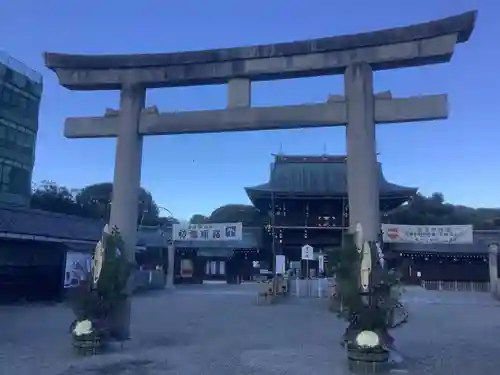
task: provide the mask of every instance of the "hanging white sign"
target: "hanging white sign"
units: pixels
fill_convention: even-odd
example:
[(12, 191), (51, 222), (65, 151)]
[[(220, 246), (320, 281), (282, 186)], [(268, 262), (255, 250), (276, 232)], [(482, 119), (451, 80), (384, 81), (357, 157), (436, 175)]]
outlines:
[(324, 255), (319, 255), (318, 258), (318, 268), (319, 272), (323, 273), (325, 270), (325, 262)]
[(382, 224), (383, 240), (386, 243), (419, 243), (442, 244), (469, 244), (473, 243), (473, 229), (472, 225), (460, 225), (422, 226), (391, 224)]
[(275, 262), (275, 274), (285, 275), (286, 271), (286, 257), (283, 255), (276, 255)]
[(173, 241), (219, 241), (242, 240), (242, 223), (211, 223), (209, 224), (173, 224)]
[(314, 250), (312, 246), (306, 244), (306, 245), (303, 246), (301, 250), (301, 258), (304, 260), (314, 260)]

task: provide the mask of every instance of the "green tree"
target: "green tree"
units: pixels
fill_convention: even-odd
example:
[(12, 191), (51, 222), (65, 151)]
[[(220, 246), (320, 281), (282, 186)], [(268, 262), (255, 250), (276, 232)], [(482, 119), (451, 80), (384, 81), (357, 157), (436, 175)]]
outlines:
[(179, 222), (179, 220), (173, 217), (159, 217), (158, 220), (158, 225), (162, 227), (167, 227), (172, 225), (173, 224), (178, 224)]
[(461, 205), (454, 205), (446, 202), (442, 193), (435, 193), (428, 197), (418, 194), (408, 203), (396, 209), (388, 215), (389, 222), (394, 223), (412, 225), (449, 225), (472, 224), (475, 229), (498, 229), (500, 222), (500, 209), (484, 208), (473, 208)]
[[(75, 199), (77, 204), (84, 208), (85, 211), (90, 213), (91, 216), (95, 218), (100, 218), (105, 220), (109, 220), (112, 197), (112, 191), (113, 187), (112, 183), (107, 182), (90, 185), (82, 189), (76, 194)], [(138, 224), (145, 225), (159, 225), (159, 209), (150, 192), (141, 187), (139, 194), (139, 198), (138, 203), (139, 207), (138, 214)]]
[[(428, 197), (418, 193), (408, 204), (403, 205), (390, 213), (387, 218), (389, 222), (393, 223), (413, 225), (449, 225), (472, 224), (475, 229), (500, 229), (500, 209), (486, 208), (473, 208), (461, 205), (454, 205), (446, 202), (443, 194), (437, 192)], [(229, 204), (220, 207), (212, 212), (210, 216), (206, 217), (202, 215), (194, 215), (190, 222), (194, 223), (217, 222), (241, 222), (246, 226), (263, 226), (268, 218), (256, 210), (253, 206), (241, 204)]]
[(229, 205), (222, 206), (212, 212), (212, 213), (209, 217), (209, 221), (214, 223), (233, 222), (242, 222), (244, 226), (263, 226), (263, 218), (255, 207), (249, 205), (239, 204), (227, 204)]
[(30, 204), (31, 208), (58, 213), (83, 216), (87, 216), (84, 209), (76, 203), (75, 199), (74, 192), (66, 187), (57, 185), (55, 182), (49, 181), (43, 181), (40, 185), (36, 186), (32, 192)]
[(199, 214), (194, 214), (189, 221), (190, 224), (204, 224), (209, 222), (209, 218), (203, 215)]
[(265, 218), (261, 215), (257, 209), (250, 205), (240, 204), (227, 204), (216, 209), (208, 216), (200, 214), (196, 214), (191, 217), (190, 223), (194, 224), (213, 223), (240, 222), (245, 226), (263, 226)]

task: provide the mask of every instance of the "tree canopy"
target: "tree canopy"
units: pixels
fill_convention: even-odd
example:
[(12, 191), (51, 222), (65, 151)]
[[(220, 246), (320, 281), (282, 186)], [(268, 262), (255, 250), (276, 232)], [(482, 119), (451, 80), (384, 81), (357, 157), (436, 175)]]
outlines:
[(82, 216), (87, 216), (87, 214), (84, 207), (78, 206), (75, 202), (75, 192), (65, 187), (60, 186), (51, 181), (43, 181), (40, 185), (34, 188), (31, 198), (31, 207), (37, 209), (54, 212)]
[[(31, 199), (31, 207), (36, 209), (97, 219), (109, 220), (112, 196), (112, 182), (92, 184), (81, 189), (70, 189), (58, 185), (54, 182), (50, 181), (43, 181), (40, 185), (34, 188)], [(141, 187), (139, 195), (138, 225), (160, 225), (174, 221), (176, 219), (161, 217), (159, 214), (160, 210), (158, 206), (155, 202), (150, 192)]]
[[(77, 192), (74, 199), (77, 205), (85, 207), (91, 212), (91, 216), (94, 217), (109, 220), (111, 205), (113, 184), (108, 182), (90, 185)], [(139, 194), (139, 215), (138, 220), (140, 224), (147, 225), (154, 225), (157, 223), (159, 215), (159, 208), (153, 199), (151, 193), (141, 187)]]
[(442, 193), (435, 193), (428, 197), (418, 194), (408, 203), (391, 212), (388, 217), (389, 222), (398, 224), (419, 225), (449, 225), (472, 224), (475, 229), (481, 229), (485, 230), (498, 229), (500, 225), (500, 209), (492, 208), (473, 208), (461, 205), (454, 205), (446, 202)]
[[(494, 208), (475, 208), (447, 203), (442, 193), (435, 193), (428, 197), (418, 194), (408, 203), (396, 209), (388, 214), (384, 221), (392, 223), (414, 225), (438, 225), (471, 224), (477, 229), (500, 229), (500, 209)], [(109, 220), (112, 195), (112, 183), (97, 183), (78, 190), (60, 186), (51, 181), (44, 181), (32, 191), (31, 208), (98, 219)], [(261, 213), (251, 205), (239, 204), (230, 204), (219, 207), (208, 216), (196, 214), (191, 217), (190, 222), (194, 224), (232, 222), (242, 222), (244, 226), (261, 226), (266, 224), (266, 214)], [(150, 192), (142, 187), (139, 194), (139, 214), (137, 219), (139, 225), (161, 225), (177, 222), (175, 218), (160, 217), (160, 208), (155, 202)]]
[(208, 217), (205, 216), (200, 214), (195, 214), (189, 219), (190, 224), (204, 224), (210, 222)]
[(194, 224), (213, 223), (236, 222), (242, 222), (244, 226), (259, 226), (263, 225), (264, 219), (256, 208), (250, 205), (238, 204), (229, 204), (220, 207), (213, 211), (208, 217), (200, 214), (196, 214), (191, 217), (190, 223)]
[[(413, 225), (444, 225), (473, 224), (475, 229), (500, 229), (500, 209), (490, 208), (473, 208), (460, 205), (454, 205), (446, 202), (442, 193), (435, 193), (428, 197), (418, 194), (408, 203), (391, 212), (384, 219), (385, 222)], [(258, 212), (253, 206), (240, 204), (227, 204), (215, 210), (208, 216), (197, 214), (193, 215), (190, 222), (196, 224), (202, 223), (233, 222), (242, 222), (244, 226), (261, 226), (265, 224), (266, 217)]]

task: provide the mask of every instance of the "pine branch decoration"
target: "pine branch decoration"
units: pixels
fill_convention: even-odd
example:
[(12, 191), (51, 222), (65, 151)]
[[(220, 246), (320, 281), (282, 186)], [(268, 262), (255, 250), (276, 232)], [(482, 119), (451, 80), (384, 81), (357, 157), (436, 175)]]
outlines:
[[(372, 260), (372, 267), (369, 297), (364, 297), (360, 292), (360, 281), (361, 255), (356, 247), (354, 234), (345, 233), (343, 241), (343, 247), (333, 251), (328, 254), (329, 263), (335, 276), (336, 288), (331, 303), (331, 310), (354, 326), (360, 326), (384, 330), (402, 325), (407, 321), (408, 315), (399, 300), (400, 296), (400, 276), (397, 271), (387, 269), (384, 265), (383, 255), (375, 243), (370, 244)], [(370, 298), (369, 306), (363, 302), (363, 298)], [(399, 320), (395, 323), (394, 316), (399, 315)]]

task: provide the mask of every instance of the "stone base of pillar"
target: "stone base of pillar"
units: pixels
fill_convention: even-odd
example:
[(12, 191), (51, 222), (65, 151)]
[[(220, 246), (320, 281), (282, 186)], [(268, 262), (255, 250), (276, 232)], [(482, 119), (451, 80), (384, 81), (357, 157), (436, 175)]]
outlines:
[(131, 297), (129, 296), (118, 305), (116, 309), (112, 314), (109, 322), (111, 326), (111, 335), (114, 340), (121, 342), (129, 340), (131, 338), (130, 331), (131, 304)]
[(364, 374), (392, 373), (395, 372), (407, 373), (409, 372), (402, 355), (392, 346), (378, 355), (372, 353), (372, 357), (360, 357), (358, 353), (353, 352), (350, 357), (348, 351), (348, 367), (351, 373)]
[(389, 361), (389, 351), (382, 349), (375, 351), (370, 351), (360, 350), (354, 346), (348, 345), (347, 351), (348, 355), (348, 366), (350, 371), (360, 374), (372, 374), (388, 372), (391, 368), (391, 365)]
[(174, 284), (166, 284), (164, 289), (167, 291), (172, 291), (176, 290), (176, 288)]
[(490, 281), (490, 292), (494, 299), (500, 300), (500, 279), (496, 279), (498, 280), (494, 280)]

